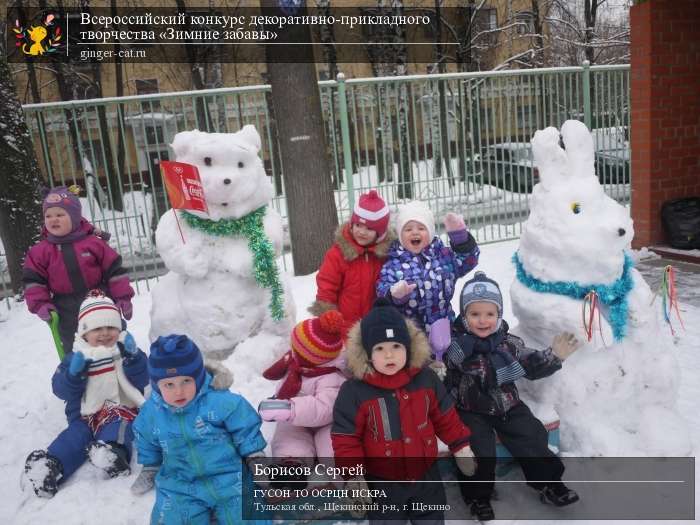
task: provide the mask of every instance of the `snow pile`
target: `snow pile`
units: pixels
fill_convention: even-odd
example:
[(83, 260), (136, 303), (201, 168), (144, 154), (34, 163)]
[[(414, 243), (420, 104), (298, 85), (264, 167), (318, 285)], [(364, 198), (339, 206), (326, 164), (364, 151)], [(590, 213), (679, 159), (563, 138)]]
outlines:
[(661, 323), (658, 302), (652, 306), (653, 294), (639, 273), (631, 267), (632, 259), (624, 253), (633, 236), (633, 225), (627, 211), (604, 193), (594, 172), (593, 144), (589, 131), (579, 121), (567, 121), (560, 132), (555, 127), (538, 131), (532, 141), (535, 159), (542, 181), (533, 190), (530, 217), (524, 226), (517, 255), (521, 271), (510, 289), (514, 313), (520, 323), (515, 331), (531, 346), (541, 348), (550, 345), (554, 336), (563, 331), (569, 331), (586, 341), (582, 322), (585, 301), (574, 291), (595, 289), (599, 291), (601, 317), (594, 316), (592, 339), (564, 363), (563, 369), (550, 378), (534, 382), (522, 381), (522, 389), (537, 401), (553, 403), (561, 418), (562, 452), (585, 456), (687, 455), (691, 449), (689, 433), (676, 408), (679, 372), (669, 331)]

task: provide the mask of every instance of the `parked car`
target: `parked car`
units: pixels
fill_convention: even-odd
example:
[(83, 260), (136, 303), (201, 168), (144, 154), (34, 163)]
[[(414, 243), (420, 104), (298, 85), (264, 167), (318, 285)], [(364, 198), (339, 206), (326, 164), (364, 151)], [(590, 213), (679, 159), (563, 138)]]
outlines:
[(630, 181), (630, 154), (629, 143), (626, 142), (623, 147), (611, 149), (603, 149), (595, 151), (595, 167), (596, 173), (601, 183), (606, 184), (628, 184)]
[(539, 173), (533, 165), (532, 148), (531, 144), (526, 142), (506, 142), (492, 145), (484, 149), (481, 159), (481, 169), (483, 173), (483, 183), (495, 185), (506, 190), (521, 193), (530, 193), (533, 187), (539, 180)]

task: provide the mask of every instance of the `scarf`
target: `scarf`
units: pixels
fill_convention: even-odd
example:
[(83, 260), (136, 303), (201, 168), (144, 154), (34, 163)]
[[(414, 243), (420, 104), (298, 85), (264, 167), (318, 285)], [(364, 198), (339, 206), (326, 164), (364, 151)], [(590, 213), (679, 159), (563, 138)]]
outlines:
[(549, 282), (540, 280), (530, 275), (525, 269), (516, 251), (512, 259), (515, 265), (517, 279), (525, 286), (537, 292), (564, 295), (581, 301), (589, 292), (594, 291), (601, 302), (609, 308), (608, 320), (615, 340), (620, 341), (626, 336), (628, 313), (628, 296), (634, 285), (631, 273), (634, 263), (628, 254), (624, 252), (624, 262), (621, 276), (610, 284), (583, 284), (573, 281), (557, 281)]
[(271, 292), (271, 301), (269, 307), (273, 320), (280, 321), (284, 316), (283, 289), (279, 279), (279, 272), (275, 260), (274, 249), (264, 230), (263, 221), (268, 206), (264, 206), (238, 219), (223, 219), (216, 221), (200, 218), (183, 210), (182, 215), (189, 227), (212, 236), (225, 237), (243, 237), (247, 239), (249, 249), (253, 255), (254, 280), (261, 286), (269, 288)]
[(509, 351), (505, 349), (503, 343), (507, 334), (508, 326), (503, 320), (501, 327), (486, 338), (481, 338), (469, 332), (464, 333), (453, 340), (447, 351), (447, 359), (460, 370), (466, 373), (464, 363), (475, 355), (480, 354), (486, 356), (496, 373), (497, 386), (513, 382), (527, 374), (522, 366)]
[(50, 244), (63, 244), (75, 242), (84, 238), (93, 233), (94, 227), (83, 218), (82, 217), (79, 225), (66, 235), (62, 236), (56, 236), (48, 232), (46, 228), (42, 226), (42, 233)]
[(298, 394), (301, 388), (303, 377), (316, 377), (333, 373), (340, 372), (337, 367), (304, 367), (300, 366), (294, 357), (291, 349), (284, 356), (263, 372), (263, 377), (269, 380), (278, 380), (283, 378), (286, 373), (286, 378), (276, 395), (276, 399), (290, 399)]
[(87, 371), (88, 380), (81, 401), (81, 416), (90, 416), (101, 411), (105, 405), (119, 405), (131, 408), (140, 407), (145, 401), (143, 395), (130, 383), (123, 370), (121, 355), (117, 346), (109, 348), (103, 346), (91, 347), (80, 338), (76, 337), (76, 341), (74, 345), (74, 351), (81, 351), (85, 356), (86, 360), (90, 360)]

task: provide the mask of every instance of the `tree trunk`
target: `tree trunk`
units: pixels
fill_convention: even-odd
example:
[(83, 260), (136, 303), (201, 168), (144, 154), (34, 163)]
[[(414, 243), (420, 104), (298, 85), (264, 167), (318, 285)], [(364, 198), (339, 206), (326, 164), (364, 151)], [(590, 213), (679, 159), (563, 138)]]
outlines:
[[(333, 233), (337, 225), (337, 213), (330, 175), (330, 166), (327, 156), (318, 85), (310, 46), (266, 46), (267, 64), (280, 139), (280, 147), (284, 172), (284, 178), (294, 267), (296, 275), (308, 274), (318, 269), (323, 256), (332, 243)], [(294, 42), (310, 42), (310, 33), (307, 25), (288, 25), (281, 29), (276, 29), (281, 41)], [(282, 15), (274, 0), (264, 0), (262, 4), (265, 14)], [(295, 14), (306, 15), (306, 9), (304, 4)], [(294, 59), (305, 63), (290, 63)], [(312, 226), (314, 234), (307, 233)]]
[(40, 188), (42, 180), (30, 133), (27, 127), (20, 103), (16, 95), (16, 88), (4, 52), (0, 56), (0, 138), (0, 156), (3, 160), (3, 182), (0, 186), (0, 234), (5, 250), (13, 293), (22, 294), (22, 266), (24, 255), (29, 248), (36, 240), (40, 231), (42, 221)]

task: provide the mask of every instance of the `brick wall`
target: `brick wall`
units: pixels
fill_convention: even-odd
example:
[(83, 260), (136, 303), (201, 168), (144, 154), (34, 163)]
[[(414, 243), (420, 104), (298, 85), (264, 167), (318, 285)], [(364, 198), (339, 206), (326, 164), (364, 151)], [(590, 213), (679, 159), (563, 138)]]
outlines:
[(668, 199), (689, 196), (700, 196), (700, 0), (650, 0), (631, 8), (631, 142), (632, 166), (632, 215), (635, 222), (634, 248), (664, 243), (664, 235), (660, 218), (661, 205)]

